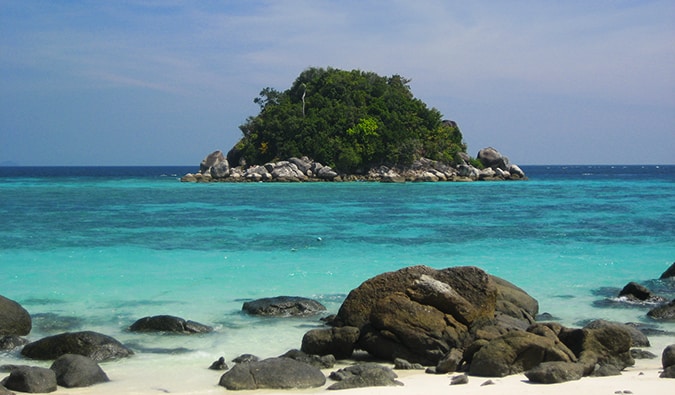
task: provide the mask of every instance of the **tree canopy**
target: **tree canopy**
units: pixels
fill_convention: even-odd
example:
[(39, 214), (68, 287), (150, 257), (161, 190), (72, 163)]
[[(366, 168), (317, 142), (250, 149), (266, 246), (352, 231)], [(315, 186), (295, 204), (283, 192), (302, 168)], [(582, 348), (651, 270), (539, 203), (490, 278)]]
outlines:
[(264, 88), (254, 102), (260, 106), (260, 113), (247, 119), (240, 127), (244, 135), (228, 155), (228, 159), (238, 161), (242, 157), (250, 164), (260, 164), (296, 156), (306, 156), (344, 172), (357, 173), (379, 165), (407, 165), (422, 157), (451, 163), (457, 152), (467, 150), (460, 131), (454, 123), (443, 122), (441, 113), (434, 108), (428, 108), (421, 100), (414, 98), (406, 79), (398, 75), (383, 77), (374, 73), (357, 70), (347, 71), (331, 68), (308, 68), (300, 74), (289, 89), (282, 92), (272, 88)]

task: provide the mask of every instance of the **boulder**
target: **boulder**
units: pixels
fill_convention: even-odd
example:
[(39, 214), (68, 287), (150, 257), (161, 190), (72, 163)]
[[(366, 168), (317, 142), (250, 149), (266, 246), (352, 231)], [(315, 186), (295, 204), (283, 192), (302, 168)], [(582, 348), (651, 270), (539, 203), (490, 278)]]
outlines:
[(254, 355), (250, 354), (243, 354), (233, 359), (232, 362), (237, 363), (241, 363), (256, 362), (260, 360), (260, 358)]
[(55, 372), (46, 368), (26, 366), (20, 366), (12, 370), (9, 376), (2, 381), (2, 385), (8, 389), (21, 392), (34, 393), (47, 393), (57, 391), (57, 382)]
[(219, 385), (229, 390), (281, 389), (299, 389), (319, 387), (324, 385), (326, 381), (324, 374), (317, 368), (302, 362), (287, 358), (271, 358), (255, 362), (239, 363), (220, 377)]
[(78, 387), (86, 387), (100, 383), (108, 382), (109, 378), (96, 362), (89, 358), (81, 355), (71, 354), (65, 354), (55, 360), (50, 369), (55, 372), (58, 385), (69, 388)]
[(215, 361), (210, 365), (208, 369), (213, 370), (225, 370), (229, 369), (229, 368), (225, 361), (224, 357), (221, 356), (218, 360)]
[(250, 301), (244, 303), (242, 309), (249, 314), (255, 315), (280, 317), (297, 316), (305, 316), (317, 314), (326, 310), (325, 306), (314, 300), (302, 297), (288, 296), (277, 296), (279, 297), (265, 298)]
[(310, 330), (303, 336), (301, 350), (309, 354), (324, 355), (332, 354), (336, 359), (345, 359), (351, 357), (360, 335), (360, 331), (357, 327), (346, 326), (340, 327), (316, 329)]
[(213, 165), (210, 169), (210, 174), (212, 178), (219, 179), (225, 178), (229, 176), (230, 167), (227, 159), (221, 159)]
[(335, 390), (384, 386), (403, 386), (403, 384), (395, 379), (399, 376), (388, 367), (373, 363), (363, 363), (344, 368), (330, 374), (330, 378), (338, 382), (328, 387), (329, 390)]
[(299, 170), (305, 175), (309, 175), (308, 173), (311, 169), (313, 161), (309, 159), (309, 158), (305, 156), (301, 158), (293, 157), (289, 158), (289, 162), (294, 164), (297, 168)]
[(666, 303), (650, 310), (647, 314), (650, 318), (658, 320), (666, 320), (670, 321), (675, 320), (675, 299), (674, 299), (668, 303)]
[(497, 289), (497, 299), (496, 310), (502, 313), (524, 321), (529, 324), (533, 324), (539, 311), (539, 306), (537, 300), (532, 297), (525, 291), (504, 279), (492, 275), (491, 278), (495, 284)]
[(2, 385), (0, 383), (0, 395), (15, 395), (15, 393), (9, 390)]
[(469, 369), (470, 374), (479, 376), (492, 377), (502, 377), (508, 375), (520, 373), (531, 369), (543, 362), (559, 361), (564, 362), (575, 362), (576, 358), (572, 351), (564, 345), (547, 337), (536, 335), (530, 332), (514, 331), (491, 341), (481, 348), (473, 355)]
[(604, 321), (601, 326), (594, 328), (572, 329), (563, 328), (557, 336), (569, 349), (573, 351), (580, 361), (585, 367), (585, 374), (591, 374), (598, 364), (600, 366), (608, 365), (613, 366), (621, 370), (627, 367), (634, 365), (634, 360), (629, 352), (632, 345), (632, 339), (629, 331), (624, 325), (616, 324)]
[(554, 362), (544, 362), (527, 371), (524, 373), (531, 383), (550, 384), (582, 379), (584, 372), (584, 368), (582, 364), (571, 362), (556, 361)]
[(315, 173), (318, 178), (325, 180), (332, 180), (338, 177), (338, 173), (334, 171), (331, 167), (327, 166), (323, 166)]
[(212, 327), (193, 321), (187, 321), (183, 318), (167, 315), (159, 315), (155, 316), (145, 317), (138, 320), (129, 327), (129, 330), (133, 332), (165, 332), (183, 334), (208, 333), (213, 331)]
[(487, 147), (479, 151), (477, 155), (477, 159), (486, 167), (497, 168), (507, 171), (509, 170), (509, 159), (501, 154), (499, 151), (492, 147)]
[(645, 335), (638, 329), (632, 325), (615, 322), (612, 322), (604, 320), (595, 320), (583, 326), (584, 328), (591, 329), (596, 329), (604, 327), (610, 325), (617, 325), (623, 327), (630, 334), (631, 340), (631, 347), (649, 347), (650, 343), (646, 335)]
[(461, 363), (463, 359), (463, 353), (459, 349), (453, 348), (438, 362), (435, 368), (435, 372), (441, 374), (454, 372), (459, 370)]
[(20, 304), (3, 296), (0, 296), (0, 335), (9, 335), (24, 336), (29, 334), (32, 328), (32, 323), (30, 315)]
[(675, 378), (675, 365), (664, 369), (662, 373), (658, 376), (661, 378)]
[(522, 179), (526, 178), (526, 176), (524, 172), (520, 167), (515, 164), (510, 164), (508, 168), (508, 171), (512, 178), (517, 178)]
[(675, 277), (675, 261), (667, 270), (663, 272), (659, 278), (660, 279), (669, 279)]
[(112, 337), (95, 332), (89, 331), (81, 332), (69, 332), (47, 337), (25, 345), (21, 352), (21, 354), (29, 358), (41, 360), (53, 360), (65, 354), (76, 354), (86, 356), (98, 362), (117, 359), (133, 355), (133, 351), (123, 345)]
[(28, 343), (28, 340), (18, 336), (12, 335), (8, 335), (0, 338), (0, 351), (9, 351), (24, 345)]
[(216, 150), (205, 157), (200, 164), (200, 173), (205, 174), (210, 173), (212, 167), (219, 163), (223, 161), (227, 161), (221, 150)]
[(493, 322), (498, 290), (493, 280), (486, 272), (474, 267), (457, 267), (439, 270), (424, 266), (414, 266), (379, 275), (368, 280), (350, 292), (340, 308), (335, 320), (335, 324), (358, 327), (361, 335), (357, 348), (362, 349), (377, 357), (389, 360), (403, 358), (413, 363), (434, 366), (453, 348), (463, 348), (474, 340), (469, 328), (480, 322)]
[(332, 368), (335, 364), (336, 360), (334, 356), (331, 354), (321, 356), (309, 354), (304, 352), (300, 350), (295, 349), (291, 350), (278, 357), (281, 358), (288, 358), (296, 360), (316, 367), (320, 369), (328, 368)]
[(662, 355), (662, 366), (664, 369), (673, 366), (675, 366), (675, 344), (671, 344), (664, 349)]
[(640, 301), (661, 302), (666, 301), (661, 298), (653, 294), (650, 290), (643, 286), (635, 282), (630, 282), (619, 292), (618, 296), (626, 298), (633, 301)]

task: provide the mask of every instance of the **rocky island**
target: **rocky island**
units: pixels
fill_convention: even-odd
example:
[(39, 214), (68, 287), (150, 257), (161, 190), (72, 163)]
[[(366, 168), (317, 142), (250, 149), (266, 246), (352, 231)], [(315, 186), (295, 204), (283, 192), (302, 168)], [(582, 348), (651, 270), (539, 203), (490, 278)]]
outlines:
[(378, 181), (386, 182), (431, 181), (520, 180), (526, 179), (524, 172), (493, 147), (481, 149), (475, 159), (469, 155), (461, 132), (456, 122), (443, 119), (441, 113), (414, 97), (408, 85), (410, 81), (400, 76), (383, 77), (371, 72), (311, 68), (302, 72), (290, 88), (282, 92), (269, 87), (262, 90), (254, 102), (260, 106), (260, 113), (240, 126), (243, 136), (226, 154), (218, 150), (204, 157), (198, 172), (187, 174), (180, 179), (185, 182), (238, 181)]

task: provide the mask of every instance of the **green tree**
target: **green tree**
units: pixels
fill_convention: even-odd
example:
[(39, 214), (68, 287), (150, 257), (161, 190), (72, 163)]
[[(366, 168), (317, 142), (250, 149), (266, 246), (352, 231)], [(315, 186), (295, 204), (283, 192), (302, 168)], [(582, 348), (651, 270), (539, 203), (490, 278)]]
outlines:
[(347, 71), (331, 68), (309, 68), (300, 73), (289, 89), (282, 92), (272, 88), (264, 88), (254, 102), (260, 106), (260, 113), (247, 119), (240, 127), (243, 136), (227, 157), (237, 161), (243, 157), (248, 164), (262, 164), (269, 161), (304, 155), (345, 172), (357, 172), (378, 165), (406, 165), (422, 157), (451, 162), (457, 152), (466, 150), (461, 133), (456, 125), (443, 123), (441, 113), (413, 96), (409, 86), (409, 80), (398, 75), (383, 77), (371, 72), (357, 70)]

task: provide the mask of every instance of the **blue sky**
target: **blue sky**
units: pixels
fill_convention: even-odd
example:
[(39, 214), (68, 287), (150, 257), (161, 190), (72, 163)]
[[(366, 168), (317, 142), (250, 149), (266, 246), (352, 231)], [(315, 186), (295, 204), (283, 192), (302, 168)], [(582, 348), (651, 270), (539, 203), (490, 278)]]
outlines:
[(370, 70), (382, 75), (399, 74), (411, 79), (412, 94), (459, 124), (473, 157), (481, 147), (493, 146), (519, 164), (675, 164), (675, 1), (578, 1), (315, 1), (188, 1), (174, 0), (62, 1), (0, 0), (0, 161), (26, 165), (197, 165), (206, 154), (217, 149), (228, 151), (241, 136), (238, 126), (259, 110), (252, 100), (267, 86), (284, 91), (307, 66)]

